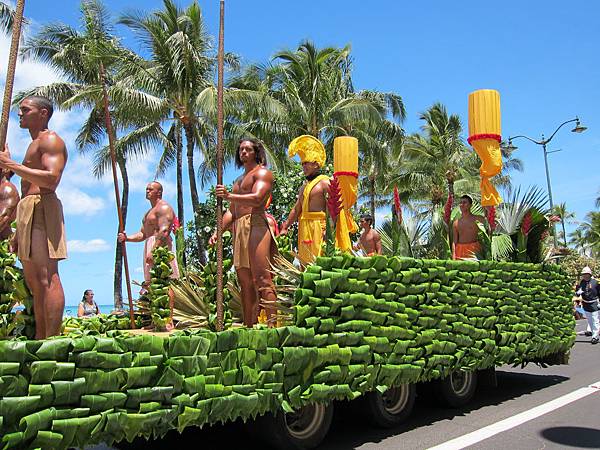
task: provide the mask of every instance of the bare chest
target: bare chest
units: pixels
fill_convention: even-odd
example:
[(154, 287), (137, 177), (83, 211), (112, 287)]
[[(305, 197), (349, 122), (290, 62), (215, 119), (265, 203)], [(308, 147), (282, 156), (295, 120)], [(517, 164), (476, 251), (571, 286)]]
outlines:
[(36, 140), (31, 143), (28, 148), (25, 154), (22, 164), (27, 167), (38, 169), (42, 169), (41, 152), (39, 144)]
[(242, 176), (238, 178), (234, 184), (232, 189), (233, 193), (238, 194), (244, 194), (251, 193), (254, 185), (255, 181), (253, 173), (242, 175)]
[(159, 215), (157, 209), (155, 208), (151, 208), (146, 214), (143, 219), (142, 223), (145, 230), (154, 230), (157, 228), (158, 224)]

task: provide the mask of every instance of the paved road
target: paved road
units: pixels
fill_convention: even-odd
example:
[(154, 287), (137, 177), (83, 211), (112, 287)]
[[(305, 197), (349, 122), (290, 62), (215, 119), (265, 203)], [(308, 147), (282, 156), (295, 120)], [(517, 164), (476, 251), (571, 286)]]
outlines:
[[(591, 346), (587, 337), (579, 336), (571, 354), (570, 365), (542, 368), (532, 365), (522, 368), (502, 367), (497, 370), (498, 387), (480, 387), (474, 401), (467, 407), (460, 409), (450, 409), (441, 407), (432, 399), (424, 395), (419, 396), (411, 418), (403, 426), (390, 430), (380, 430), (367, 425), (356, 412), (342, 404), (337, 409), (332, 427), (321, 448), (325, 450), (368, 449), (425, 449), (439, 445), (505, 420), (600, 381), (600, 345)], [(470, 449), (508, 449), (512, 450), (580, 448), (585, 449), (600, 448), (600, 389), (594, 389), (592, 394), (469, 446)], [(204, 449), (225, 449), (237, 447), (267, 449), (265, 445), (256, 441), (243, 425), (235, 423), (182, 434), (170, 434), (168, 439), (150, 442), (137, 442), (133, 445), (114, 447), (121, 449), (142, 448), (148, 450), (189, 444), (191, 438)], [(586, 323), (579, 321), (577, 330), (582, 330)], [(94, 450), (109, 449), (105, 446), (95, 446)]]

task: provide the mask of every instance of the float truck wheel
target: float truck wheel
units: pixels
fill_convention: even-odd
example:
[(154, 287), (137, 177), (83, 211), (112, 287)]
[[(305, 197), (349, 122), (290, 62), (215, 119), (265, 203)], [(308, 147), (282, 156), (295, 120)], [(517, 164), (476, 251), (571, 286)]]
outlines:
[(368, 420), (375, 426), (385, 428), (392, 428), (404, 422), (410, 415), (415, 404), (416, 392), (416, 388), (414, 384), (404, 384), (398, 387), (394, 387), (389, 389), (383, 394), (377, 391), (367, 393), (364, 398), (365, 412), (368, 416)]
[(474, 397), (477, 385), (477, 372), (458, 371), (451, 374), (438, 382), (438, 388), (442, 401), (448, 406), (455, 408), (461, 407), (469, 403), (472, 399)]
[(256, 424), (260, 429), (260, 435), (262, 439), (268, 442), (276, 448), (285, 450), (294, 449), (302, 450), (315, 448), (323, 441), (330, 427), (333, 416), (333, 406), (330, 402), (329, 404), (314, 404), (308, 405), (297, 410), (292, 413), (285, 413), (280, 411), (275, 414), (268, 414), (257, 419)]

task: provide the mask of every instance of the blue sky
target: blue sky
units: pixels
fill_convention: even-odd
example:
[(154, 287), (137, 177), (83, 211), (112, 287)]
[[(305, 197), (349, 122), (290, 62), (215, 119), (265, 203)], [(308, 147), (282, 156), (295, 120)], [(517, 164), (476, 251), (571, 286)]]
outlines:
[[(444, 103), (450, 112), (458, 114), (467, 128), (467, 94), (479, 88), (496, 88), (501, 94), (503, 136), (524, 134), (537, 139), (543, 132), (547, 136), (562, 122), (578, 115), (589, 130), (581, 135), (570, 133), (568, 126), (562, 129), (549, 146), (549, 150), (564, 150), (549, 156), (554, 202), (565, 202), (580, 220), (592, 209), (600, 185), (598, 171), (600, 144), (600, 122), (596, 109), (600, 102), (598, 53), (600, 30), (596, 24), (600, 8), (595, 2), (568, 3), (552, 0), (488, 2), (474, 1), (449, 2), (445, 1), (404, 2), (398, 1), (308, 1), (226, 0), (226, 50), (239, 54), (245, 62), (265, 62), (277, 50), (296, 47), (302, 39), (312, 39), (319, 47), (352, 45), (355, 87), (397, 92), (406, 104), (407, 116), (404, 126), (409, 133), (419, 129), (418, 114), (437, 101)], [(90, 159), (78, 155), (73, 142), (81, 117), (74, 113), (58, 113), (51, 125), (63, 135), (70, 151), (70, 161), (60, 191), (65, 207), (70, 258), (59, 266), (68, 304), (78, 303), (85, 288), (94, 288), (98, 303), (111, 303), (114, 239), (117, 223), (110, 179), (96, 180), (90, 175)], [(156, 154), (147, 159), (137, 162), (130, 168), (133, 187), (127, 232), (136, 231), (147, 205), (142, 189), (153, 177)], [(62, 0), (58, 2), (27, 2), (26, 13), (36, 25), (54, 20), (76, 25), (79, 1)], [(541, 148), (521, 139), (516, 155), (525, 162), (525, 172), (514, 176), (515, 184), (546, 186)], [(27, 62), (18, 67), (17, 90), (48, 83), (58, 77), (39, 63)], [(129, 9), (153, 10), (161, 6), (161, 0), (111, 1), (105, 2), (115, 16)], [(22, 157), (30, 137), (12, 122), (8, 139), (15, 157)], [(209, 31), (216, 36), (218, 20), (218, 0), (200, 1)], [(142, 244), (128, 244), (132, 278), (140, 279)], [(166, 198), (174, 203), (174, 184), (170, 175), (165, 181)], [(126, 44), (137, 50), (139, 45), (121, 28), (116, 28), (124, 37)], [(0, 60), (7, 61), (8, 41), (4, 38), (0, 43)], [(4, 64), (0, 76), (4, 79)]]

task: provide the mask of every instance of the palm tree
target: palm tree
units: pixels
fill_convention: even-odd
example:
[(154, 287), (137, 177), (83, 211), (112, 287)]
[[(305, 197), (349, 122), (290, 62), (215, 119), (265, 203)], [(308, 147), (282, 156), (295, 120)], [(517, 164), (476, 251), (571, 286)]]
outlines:
[(369, 197), (370, 214), (375, 222), (375, 208), (389, 203), (392, 189), (389, 183), (389, 175), (393, 169), (393, 161), (398, 159), (402, 149), (404, 134), (401, 124), (405, 117), (405, 109), (401, 97), (393, 93), (381, 93), (370, 91), (364, 91), (358, 94), (366, 98), (370, 98), (386, 116), (390, 115), (391, 119), (386, 118), (376, 122), (370, 120), (357, 123), (352, 130), (354, 135), (358, 138), (360, 145), (359, 172), (361, 176), (361, 183), (360, 198)]
[(449, 195), (454, 196), (455, 184), (460, 181), (467, 184), (460, 189), (466, 193), (478, 183), (478, 172), (473, 162), (475, 158), (461, 139), (462, 125), (460, 119), (456, 114), (448, 115), (445, 107), (437, 102), (419, 117), (425, 122), (422, 128), (422, 133), (409, 136), (406, 140), (403, 149), (395, 163), (394, 175), (390, 179), (391, 184), (397, 185), (400, 191), (408, 194), (411, 200), (416, 201), (426, 200), (430, 203), (429, 210), (431, 215), (444, 203)]
[(578, 227), (573, 231), (569, 235), (569, 244), (573, 246), (578, 253), (585, 256), (588, 246), (584, 231), (582, 228)]
[(578, 228), (583, 238), (581, 242), (585, 245), (585, 248), (590, 250), (592, 258), (600, 256), (600, 212), (589, 212), (586, 216), (586, 220), (580, 223)]
[[(128, 56), (129, 52), (121, 46), (113, 36), (108, 12), (99, 0), (86, 0), (81, 3), (81, 26), (79, 30), (64, 24), (52, 24), (42, 27), (38, 34), (27, 41), (23, 52), (48, 63), (62, 74), (65, 80), (17, 94), (16, 103), (28, 95), (40, 95), (50, 98), (62, 109), (84, 108), (90, 112), (80, 129), (76, 142), (80, 151), (85, 152), (96, 149), (94, 174), (99, 177), (103, 175), (109, 161), (106, 149), (100, 148), (106, 136), (102, 98), (102, 81), (99, 74), (99, 67), (102, 63), (106, 70), (110, 97), (113, 102), (113, 117), (116, 130), (122, 130), (132, 127), (140, 127), (146, 124), (138, 122), (138, 112), (142, 106), (147, 110), (156, 103), (142, 94), (131, 90), (115, 81), (114, 74), (118, 61)], [(127, 155), (117, 148), (117, 161), (122, 180), (121, 206), (123, 219), (126, 223), (128, 205), (129, 183), (126, 165)], [(122, 246), (117, 244), (115, 254), (114, 297), (115, 307), (122, 307)], [(119, 101), (126, 98), (127, 102)]]
[[(182, 134), (185, 135), (187, 168), (195, 229), (200, 230), (202, 225), (198, 213), (200, 209), (193, 151), (200, 150), (203, 160), (200, 169), (202, 185), (214, 174), (215, 166), (214, 150), (216, 146), (216, 88), (214, 84), (214, 71), (216, 60), (212, 51), (211, 40), (205, 28), (200, 8), (196, 0), (184, 10), (177, 7), (173, 0), (163, 0), (163, 9), (150, 14), (132, 13), (122, 16), (118, 22), (132, 28), (151, 57), (147, 60), (133, 54), (124, 62), (120, 75), (123, 83), (156, 99), (161, 105), (161, 109), (153, 118), (153, 126), (128, 138), (128, 145), (139, 146), (140, 142), (161, 140), (166, 136), (172, 144), (165, 148), (156, 173), (161, 174), (173, 163), (178, 162), (178, 214), (183, 215), (182, 178), (181, 168)], [(230, 142), (241, 137), (245, 132), (238, 118), (231, 119), (236, 111), (241, 111), (259, 118), (265, 96), (252, 91), (236, 89), (227, 89), (224, 98), (224, 107), (227, 120), (226, 132)], [(197, 233), (198, 245), (198, 261), (206, 263), (204, 244)], [(238, 62), (234, 55), (226, 55), (228, 66), (237, 68)], [(233, 159), (235, 149), (229, 144), (230, 151), (226, 156), (226, 161)], [(167, 123), (169, 128), (166, 134), (162, 131), (161, 124)]]
[[(159, 121), (173, 118), (178, 124), (167, 133), (175, 136), (177, 127), (182, 127), (186, 140), (186, 157), (192, 207), (195, 213), (199, 208), (199, 201), (194, 162), (194, 148), (204, 143), (201, 136), (209, 135), (206, 122), (197, 116), (197, 97), (211, 82), (213, 61), (208, 53), (211, 49), (210, 38), (206, 30), (198, 3), (194, 1), (187, 9), (181, 9), (171, 0), (163, 0), (163, 9), (147, 14), (134, 12), (123, 15), (118, 22), (131, 28), (136, 34), (151, 57), (148, 61), (134, 54), (126, 61), (122, 74), (130, 85), (152, 95), (161, 100), (163, 107)], [(200, 247), (199, 261), (206, 262), (202, 244)], [(199, 229), (201, 225), (194, 213), (195, 228)]]
[(278, 104), (283, 110), (283, 114), (247, 120), (245, 126), (247, 131), (264, 141), (272, 161), (281, 166), (286, 166), (287, 156), (282, 152), (293, 138), (303, 134), (310, 134), (324, 142), (330, 157), (333, 139), (340, 135), (357, 135), (356, 129), (366, 124), (370, 126), (381, 122), (389, 111), (395, 118), (403, 118), (404, 108), (400, 99), (397, 95), (354, 91), (351, 79), (351, 63), (349, 46), (342, 48), (326, 47), (319, 50), (311, 41), (303, 41), (296, 50), (286, 50), (276, 53), (273, 58), (273, 63), (264, 66), (254, 65), (246, 69), (242, 75), (233, 79), (229, 86), (251, 90), (267, 95), (274, 100), (273, 108)]
[(567, 247), (567, 242), (565, 226), (565, 222), (575, 218), (575, 214), (567, 210), (567, 206), (565, 202), (559, 204), (554, 206), (553, 213), (554, 214), (560, 217), (561, 221), (562, 231), (564, 243), (564, 246)]
[[(0, 0), (0, 33), (8, 34), (12, 32), (13, 22), (14, 24), (15, 9), (9, 4)], [(26, 18), (22, 22), (27, 23)]]

